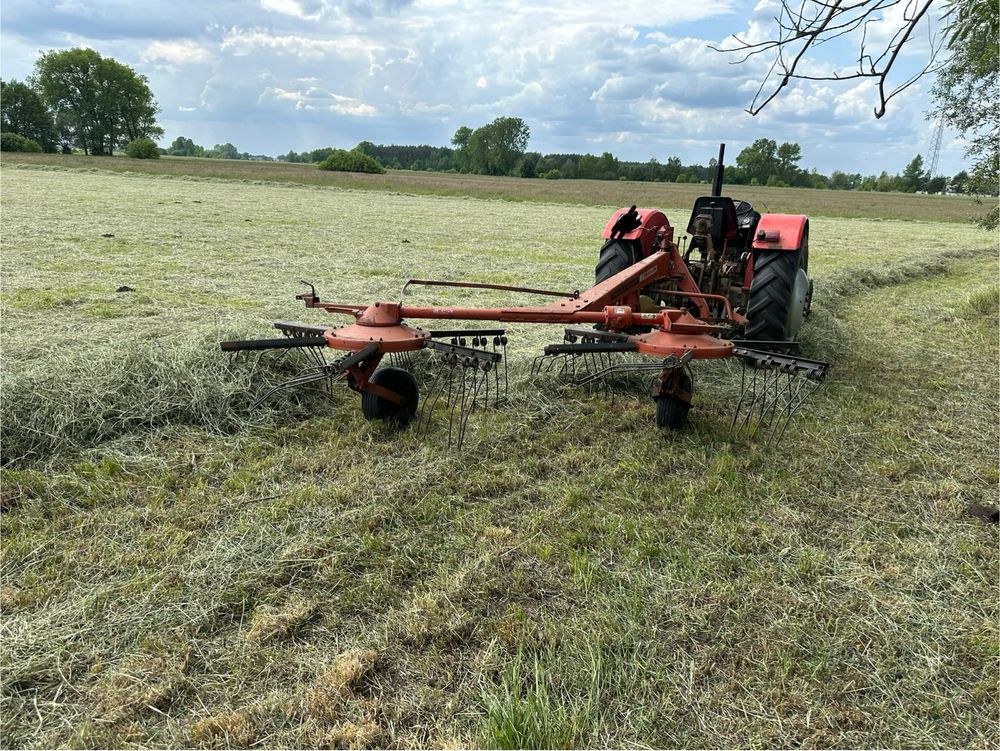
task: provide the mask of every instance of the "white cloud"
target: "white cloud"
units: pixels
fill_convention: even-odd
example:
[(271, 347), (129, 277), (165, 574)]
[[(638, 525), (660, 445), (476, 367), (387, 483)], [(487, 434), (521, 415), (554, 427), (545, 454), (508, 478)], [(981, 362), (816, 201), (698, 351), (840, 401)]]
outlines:
[(298, 0), (261, 0), (261, 7), (265, 10), (287, 15), (301, 19), (314, 21), (320, 19), (323, 14), (324, 6), (323, 2), (301, 2)]
[(203, 63), (211, 60), (212, 54), (208, 48), (199, 43), (188, 40), (178, 40), (174, 41), (156, 41), (149, 45), (142, 53), (142, 59), (148, 62), (164, 62), (176, 65)]

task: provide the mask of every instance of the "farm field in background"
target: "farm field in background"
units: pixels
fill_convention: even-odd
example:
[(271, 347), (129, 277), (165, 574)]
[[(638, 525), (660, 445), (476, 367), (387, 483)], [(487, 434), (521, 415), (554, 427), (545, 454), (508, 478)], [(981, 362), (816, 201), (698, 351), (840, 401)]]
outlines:
[[(996, 238), (956, 219), (918, 221), (938, 196), (876, 221), (811, 212), (810, 270), (816, 280), (815, 310), (805, 326), (804, 354), (833, 362), (831, 374), (776, 448), (729, 434), (725, 402), (740, 374), (723, 364), (702, 369), (689, 429), (673, 435), (654, 429), (652, 401), (641, 393), (607, 398), (528, 377), (527, 364), (562, 327), (511, 326), (512, 404), (473, 416), (464, 452), (448, 453), (439, 427), (423, 438), (367, 423), (346, 388), (332, 401), (306, 391), (251, 411), (248, 404), (282, 368), (268, 360), (231, 363), (217, 351), (221, 338), (267, 336), (273, 319), (338, 320), (295, 304), (300, 278), (314, 282), (323, 299), (361, 302), (394, 298), (410, 275), (575, 289), (591, 284), (601, 230), (613, 208), (654, 197), (676, 228), (686, 225), (692, 195), (669, 185), (529, 181), (535, 203), (409, 194), (480, 189), (465, 175), (434, 191), (405, 187), (429, 173), (392, 173), (377, 191), (252, 182), (250, 171), (231, 181), (21, 166), (5, 156), (2, 177), (3, 264), (0, 268), (2, 481), (2, 734), (4, 746), (362, 747), (367, 746), (866, 746), (991, 747), (997, 745), (997, 528), (967, 514), (970, 506), (995, 504), (998, 478), (998, 299)], [(445, 304), (463, 298), (434, 289), (414, 299)], [(485, 306), (512, 300), (486, 291), (471, 298)]]
[[(588, 180), (552, 180), (392, 170), (380, 175), (321, 171), (311, 164), (172, 157), (150, 160), (72, 155), (4, 153), (6, 164), (112, 171), (258, 181), (287, 182), (335, 187), (438, 195), (592, 205), (684, 206), (686, 218), (694, 199), (709, 192), (709, 185)], [(799, 213), (816, 216), (911, 219), (922, 221), (965, 222), (986, 212), (983, 204), (969, 196), (946, 196), (742, 186), (731, 186), (731, 194), (772, 212)]]

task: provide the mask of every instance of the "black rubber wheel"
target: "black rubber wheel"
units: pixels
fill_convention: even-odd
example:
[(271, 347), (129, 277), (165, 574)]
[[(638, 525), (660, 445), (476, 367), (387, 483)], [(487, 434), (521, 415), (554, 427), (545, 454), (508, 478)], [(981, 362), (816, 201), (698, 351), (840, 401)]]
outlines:
[[(686, 423), (688, 413), (690, 409), (690, 404), (674, 396), (661, 396), (656, 399), (656, 424), (658, 428), (668, 428), (676, 430), (683, 428)], [(692, 381), (686, 370), (679, 373), (680, 387), (691, 394), (692, 388)]]
[(788, 342), (796, 339), (801, 321), (810, 302), (808, 293), (802, 303), (796, 303), (796, 285), (800, 271), (808, 272), (808, 227), (806, 227), (799, 249), (792, 251), (756, 251), (754, 257), (753, 276), (749, 296), (745, 337), (751, 340)]
[(407, 371), (398, 368), (386, 367), (375, 370), (369, 382), (400, 394), (404, 398), (404, 404), (397, 404), (369, 392), (362, 392), (361, 406), (364, 417), (370, 420), (390, 421), (402, 426), (410, 422), (416, 414), (419, 396), (416, 381)]
[(606, 240), (600, 251), (598, 263), (595, 270), (595, 284), (600, 283), (628, 268), (640, 259), (640, 252), (638, 240)]

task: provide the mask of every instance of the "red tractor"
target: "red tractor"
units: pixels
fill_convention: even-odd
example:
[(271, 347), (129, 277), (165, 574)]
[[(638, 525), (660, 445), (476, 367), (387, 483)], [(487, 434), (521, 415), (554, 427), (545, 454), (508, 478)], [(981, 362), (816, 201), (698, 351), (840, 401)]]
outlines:
[[(809, 222), (804, 215), (760, 214), (748, 202), (721, 195), (724, 149), (721, 145), (711, 195), (696, 199), (686, 230), (691, 239), (681, 251), (685, 269), (679, 269), (667, 280), (658, 280), (645, 289), (624, 297), (617, 302), (647, 313), (680, 304), (700, 319), (723, 319), (722, 300), (699, 295), (717, 295), (728, 299), (733, 311), (748, 318), (743, 332), (735, 332), (745, 345), (780, 349), (780, 343), (794, 343), (811, 302), (812, 283), (807, 275)], [(603, 282), (661, 249), (658, 237), (673, 243), (675, 230), (661, 210), (622, 208), (606, 222), (594, 283)]]

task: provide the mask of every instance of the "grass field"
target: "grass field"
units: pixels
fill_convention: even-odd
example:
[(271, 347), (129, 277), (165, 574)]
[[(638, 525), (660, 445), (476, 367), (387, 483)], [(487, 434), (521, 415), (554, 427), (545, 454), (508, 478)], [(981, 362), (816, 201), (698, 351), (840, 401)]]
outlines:
[[(590, 283), (601, 228), (621, 196), (603, 205), (503, 201), (149, 175), (15, 167), (5, 159), (2, 175), (2, 509), (2, 743), (7, 747), (735, 746), (994, 747), (998, 746), (998, 528), (968, 514), (969, 506), (996, 504), (998, 477), (998, 302), (996, 238), (959, 222), (813, 216), (810, 253), (817, 294), (803, 349), (833, 362), (833, 371), (777, 449), (727, 433), (726, 407), (739, 375), (724, 366), (704, 369), (688, 429), (673, 435), (654, 430), (649, 397), (618, 395), (612, 400), (528, 378), (526, 367), (543, 343), (560, 340), (559, 327), (512, 327), (513, 404), (474, 416), (466, 450), (448, 453), (440, 429), (423, 438), (364, 422), (352, 395), (287, 397), (251, 412), (248, 405), (275, 367), (227, 362), (216, 349), (222, 338), (267, 336), (271, 319), (328, 320), (294, 302), (301, 278), (314, 281), (324, 299), (362, 302), (393, 297), (411, 274), (576, 288)], [(686, 199), (663, 205), (675, 225), (687, 222)], [(454, 293), (426, 291), (417, 299), (448, 304)], [(510, 298), (483, 292), (474, 300), (492, 305)]]
[[(547, 180), (391, 170), (381, 175), (321, 171), (311, 164), (169, 157), (153, 160), (69, 155), (4, 153), (4, 163), (12, 165), (98, 170), (235, 180), (278, 182), (431, 195), (606, 206), (684, 206), (677, 220), (685, 222), (694, 199), (711, 191), (709, 185), (582, 180)], [(985, 213), (987, 207), (976, 198), (965, 196), (945, 196), (742, 186), (732, 186), (731, 195), (750, 201), (758, 208), (778, 213), (800, 213), (833, 217), (953, 222), (964, 223)]]

